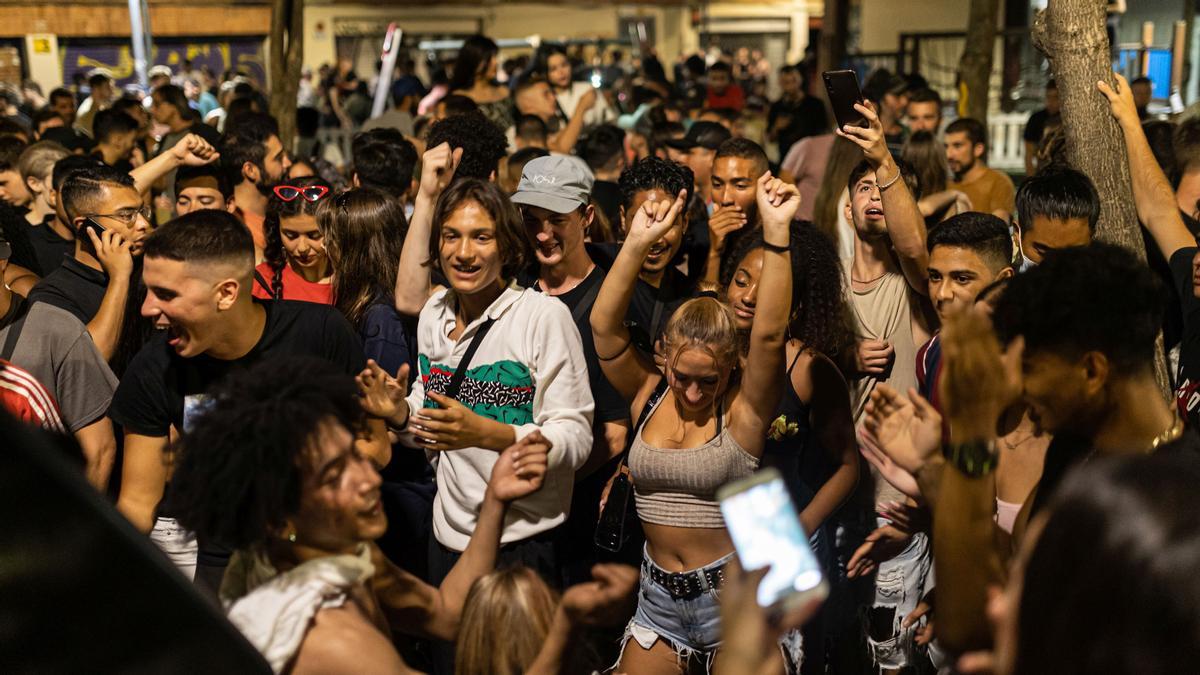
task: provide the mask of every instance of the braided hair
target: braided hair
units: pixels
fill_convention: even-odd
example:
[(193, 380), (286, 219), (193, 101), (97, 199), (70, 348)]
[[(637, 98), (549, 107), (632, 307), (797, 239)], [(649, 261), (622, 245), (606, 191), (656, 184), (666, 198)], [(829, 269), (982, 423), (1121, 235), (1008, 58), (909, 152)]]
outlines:
[[(310, 202), (302, 194), (289, 202), (281, 199), (273, 191), (269, 199), (264, 222), (264, 232), (266, 243), (264, 251), (264, 257), (272, 272), (272, 279), (267, 290), (276, 301), (283, 298), (283, 271), (287, 262), (280, 229), (282, 219), (303, 215), (315, 216), (318, 206), (328, 195), (315, 202)], [(330, 184), (320, 177), (304, 177), (286, 180), (284, 184), (290, 185), (301, 189), (313, 186), (322, 186), (332, 191)]]

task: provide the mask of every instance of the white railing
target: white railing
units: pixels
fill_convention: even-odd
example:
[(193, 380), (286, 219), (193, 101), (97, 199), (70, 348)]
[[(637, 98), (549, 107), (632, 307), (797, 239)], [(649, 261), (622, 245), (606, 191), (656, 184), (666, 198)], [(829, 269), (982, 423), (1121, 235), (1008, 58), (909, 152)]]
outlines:
[(988, 118), (988, 138), (989, 142), (988, 157), (988, 165), (997, 170), (1021, 174), (1024, 170), (1025, 148), (1023, 140), (1024, 129), (1030, 115), (1027, 111), (1016, 113), (989, 113)]

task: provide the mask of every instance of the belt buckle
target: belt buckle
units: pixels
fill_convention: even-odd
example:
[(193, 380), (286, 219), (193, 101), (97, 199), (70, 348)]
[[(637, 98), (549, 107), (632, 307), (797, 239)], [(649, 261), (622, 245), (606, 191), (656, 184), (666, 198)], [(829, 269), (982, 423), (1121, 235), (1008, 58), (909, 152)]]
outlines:
[(667, 578), (667, 587), (672, 596), (676, 599), (688, 599), (694, 595), (691, 587), (692, 575), (685, 573), (670, 573)]

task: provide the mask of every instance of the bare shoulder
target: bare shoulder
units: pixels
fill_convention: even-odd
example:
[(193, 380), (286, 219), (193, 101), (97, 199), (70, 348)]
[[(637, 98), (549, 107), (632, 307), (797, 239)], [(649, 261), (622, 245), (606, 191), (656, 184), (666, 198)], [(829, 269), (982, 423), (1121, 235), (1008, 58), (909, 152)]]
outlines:
[(352, 603), (341, 607), (320, 610), (316, 615), (296, 657), (291, 671), (292, 675), (335, 675), (340, 673), (371, 674), (407, 674), (417, 672), (408, 668), (388, 638)]
[[(791, 371), (791, 384), (798, 398), (805, 403), (812, 404), (815, 396), (837, 394), (848, 398), (848, 387), (845, 379), (839, 368), (830, 358), (812, 349), (802, 348)], [(822, 396), (828, 400), (830, 396)]]

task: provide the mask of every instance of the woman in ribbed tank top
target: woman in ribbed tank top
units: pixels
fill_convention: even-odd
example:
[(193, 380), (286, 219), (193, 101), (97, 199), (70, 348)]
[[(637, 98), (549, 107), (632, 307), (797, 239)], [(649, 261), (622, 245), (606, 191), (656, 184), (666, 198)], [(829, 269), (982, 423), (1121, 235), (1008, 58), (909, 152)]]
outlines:
[(789, 262), (789, 225), (800, 203), (796, 188), (766, 174), (756, 183), (757, 201), (764, 232), (762, 283), (743, 368), (735, 316), (728, 306), (712, 298), (695, 298), (683, 304), (671, 318), (664, 333), (665, 374), (630, 347), (630, 334), (621, 320), (631, 300), (639, 269), (653, 245), (685, 216), (683, 191), (673, 202), (645, 202), (637, 212), (618, 257), (606, 277), (591, 316), (596, 351), (606, 377), (631, 404), (632, 419), (640, 419), (646, 405), (652, 409), (635, 433), (628, 462), (637, 506), (647, 540), (637, 612), (628, 627), (618, 671), (634, 674), (681, 673), (690, 656), (710, 660), (720, 644), (718, 593), (726, 563), (732, 560), (733, 546), (720, 515), (714, 492), (721, 484), (751, 474), (757, 467), (783, 382), (784, 351), (791, 292), (791, 266)]

